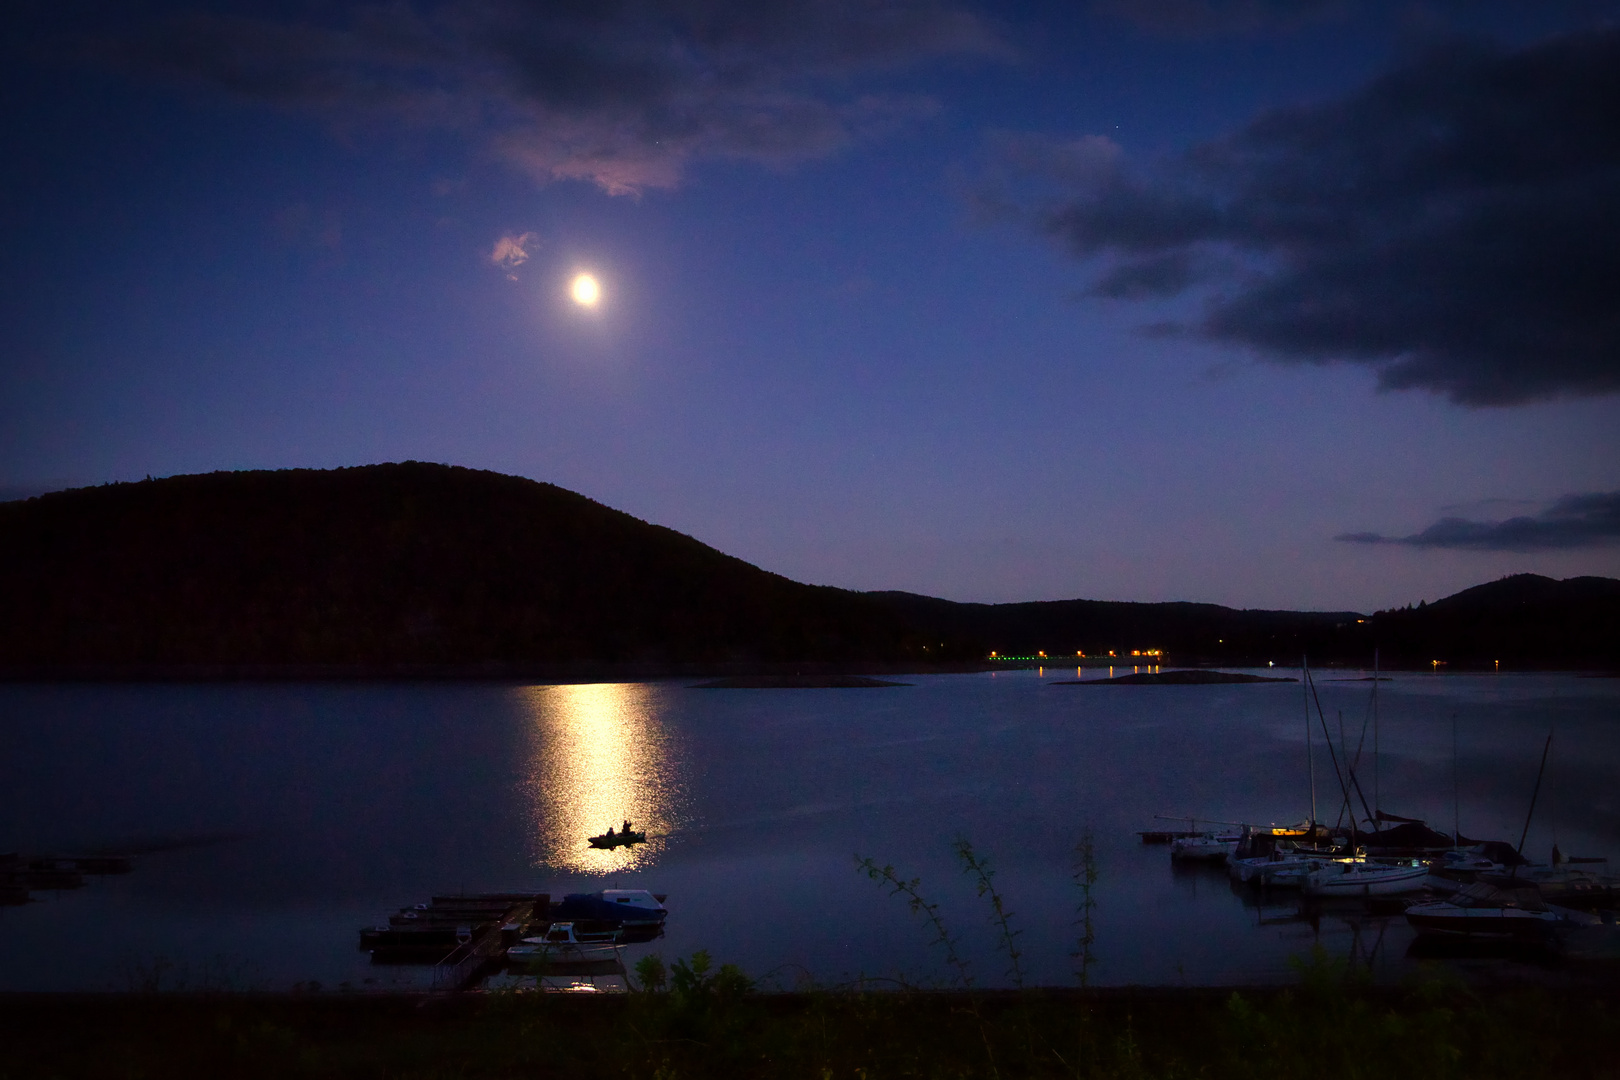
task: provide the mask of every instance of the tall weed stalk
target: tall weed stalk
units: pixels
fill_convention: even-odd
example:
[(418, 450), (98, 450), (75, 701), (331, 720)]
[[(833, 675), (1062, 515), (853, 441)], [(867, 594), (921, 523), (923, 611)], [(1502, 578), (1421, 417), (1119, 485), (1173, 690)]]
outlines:
[(1022, 929), (1013, 929), (1011, 921), (1014, 913), (1007, 909), (1002, 896), (995, 887), (993, 881), (995, 873), (987, 856), (979, 856), (966, 838), (958, 836), (953, 844), (953, 849), (964, 870), (973, 880), (979, 897), (988, 897), (991, 908), (990, 922), (997, 928), (999, 939), (998, 945), (1008, 958), (1009, 968), (1006, 973), (1020, 991), (1024, 989), (1024, 977), (1021, 962), (1022, 952), (1018, 949), (1016, 940), (1022, 933)]
[(1099, 877), (1095, 853), (1094, 834), (1088, 826), (1083, 832), (1074, 850), (1073, 877), (1081, 898), (1077, 911), (1076, 925), (1080, 930), (1076, 951), (1070, 956), (1079, 962), (1075, 974), (1082, 988), (1089, 988), (1089, 973), (1095, 962), (1093, 950), (1096, 938), (1094, 915), (1096, 904), (1094, 889)]
[[(929, 944), (943, 946), (947, 961), (954, 970), (957, 985), (964, 990), (972, 990), (972, 976), (967, 962), (958, 951), (958, 940), (948, 933), (938, 905), (925, 899), (920, 892), (921, 878), (903, 879), (891, 865), (878, 866), (872, 858), (855, 855), (858, 868), (874, 881), (888, 888), (891, 895), (904, 897), (912, 913), (921, 917), (935, 935)], [(966, 1011), (974, 1018), (992, 1078), (999, 1080), (1000, 1075), (986, 1020), (981, 1010), (978, 994), (971, 994)]]
[(872, 858), (857, 855), (855, 857), (858, 868), (871, 879), (889, 890), (890, 895), (903, 897), (913, 915), (919, 915), (934, 935), (928, 946), (942, 946), (948, 963), (954, 971), (956, 984), (964, 989), (971, 989), (973, 981), (968, 964), (958, 950), (958, 939), (950, 935), (941, 915), (939, 905), (924, 898), (919, 890), (921, 878), (903, 879), (891, 865), (878, 866)]

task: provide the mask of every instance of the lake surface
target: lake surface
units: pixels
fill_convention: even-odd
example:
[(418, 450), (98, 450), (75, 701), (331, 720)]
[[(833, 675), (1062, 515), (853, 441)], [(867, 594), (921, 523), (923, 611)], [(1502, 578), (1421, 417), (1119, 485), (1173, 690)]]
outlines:
[[(857, 854), (891, 865), (937, 904), (982, 985), (1007, 985), (1008, 962), (951, 844), (963, 836), (989, 861), (1013, 918), (1028, 982), (1073, 986), (1078, 932), (1073, 849), (1087, 828), (1096, 840), (1094, 984), (1212, 984), (1280, 982), (1315, 944), (1393, 979), (1414, 970), (1405, 921), (1335, 911), (1304, 920), (1290, 903), (1261, 908), (1217, 871), (1172, 869), (1165, 848), (1139, 844), (1136, 830), (1178, 827), (1155, 814), (1265, 823), (1301, 821), (1309, 812), (1302, 686), (1296, 683), (1211, 686), (1065, 686), (1075, 669), (910, 677), (910, 687), (850, 690), (696, 690), (678, 682), (545, 686), (473, 684), (0, 685), (0, 851), (75, 853), (106, 849), (139, 852), (135, 870), (0, 910), (0, 990), (128, 989), (153, 983), (279, 988), (318, 980), (326, 989), (420, 985), (422, 969), (373, 966), (356, 948), (357, 930), (434, 893), (646, 887), (670, 897), (667, 938), (629, 951), (681, 957), (701, 948), (780, 988), (877, 976), (944, 983), (950, 971), (913, 914), (855, 868)], [(1397, 675), (1380, 686), (1378, 797), (1383, 808), (1450, 830), (1455, 809), (1465, 835), (1518, 842), (1548, 729), (1557, 735), (1525, 852), (1545, 861), (1555, 840), (1566, 854), (1620, 856), (1620, 680), (1556, 675)], [(1318, 691), (1335, 740), (1341, 713), (1352, 754), (1367, 715), (1371, 685), (1354, 672), (1322, 672)], [(629, 817), (653, 839), (627, 853), (590, 850), (584, 839)], [(1341, 796), (1318, 728), (1314, 740), (1320, 818), (1334, 820)], [(1359, 775), (1373, 798), (1370, 730)]]

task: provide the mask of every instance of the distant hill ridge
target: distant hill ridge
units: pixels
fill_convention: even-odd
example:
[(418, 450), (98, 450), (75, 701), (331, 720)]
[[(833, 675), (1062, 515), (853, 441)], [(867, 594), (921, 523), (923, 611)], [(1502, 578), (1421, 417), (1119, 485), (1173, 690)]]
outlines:
[(222, 472), (64, 491), (0, 505), (0, 669), (15, 674), (71, 666), (347, 665), (362, 668), (611, 664), (631, 665), (866, 664), (906, 667), (981, 662), (988, 652), (1066, 655), (1160, 647), (1174, 664), (1294, 662), (1303, 651), (1322, 661), (1366, 662), (1376, 642), (1390, 665), (1443, 659), (1459, 665), (1615, 666), (1620, 660), (1620, 580), (1519, 576), (1483, 585), (1423, 607), (1383, 613), (1250, 611), (1193, 603), (1140, 604), (1081, 600), (993, 605), (958, 603), (900, 592), (865, 593), (801, 584), (553, 485), (467, 468), (410, 462), (341, 469)]
[(466, 468), (410, 462), (331, 470), (222, 472), (59, 492), (0, 507), (0, 663), (411, 664), (839, 659), (906, 654), (905, 632), (896, 616), (855, 592), (802, 585), (553, 485)]

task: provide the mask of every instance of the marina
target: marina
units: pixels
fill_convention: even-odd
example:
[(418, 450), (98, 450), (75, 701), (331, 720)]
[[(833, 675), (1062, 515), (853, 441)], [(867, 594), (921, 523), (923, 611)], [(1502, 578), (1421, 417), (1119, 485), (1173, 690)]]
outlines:
[[(384, 924), (359, 930), (359, 947), (378, 965), (420, 965), (430, 968), (430, 987), (435, 991), (464, 991), (480, 986), (487, 977), (505, 970), (521, 978), (528, 976), (542, 989), (576, 989), (580, 978), (614, 977), (613, 988), (624, 989), (626, 972), (620, 952), (625, 945), (649, 943), (664, 935), (665, 897), (642, 890), (604, 890), (591, 894), (570, 894), (553, 903), (549, 894), (480, 893), (435, 896), (428, 902), (398, 911)], [(573, 980), (558, 985), (559, 977)]]
[[(1258, 825), (1187, 818), (1188, 832), (1137, 832), (1144, 844), (1169, 842), (1172, 863), (1203, 862), (1226, 866), (1235, 888), (1249, 887), (1267, 893), (1299, 891), (1302, 917), (1314, 917), (1313, 905), (1338, 901), (1361, 902), (1367, 916), (1403, 915), (1419, 939), (1437, 936), (1464, 943), (1509, 938), (1555, 957), (1568, 953), (1566, 931), (1576, 928), (1608, 935), (1607, 952), (1620, 945), (1615, 908), (1620, 895), (1620, 878), (1608, 873), (1606, 856), (1567, 859), (1554, 842), (1550, 864), (1534, 865), (1523, 855), (1553, 744), (1553, 732), (1546, 735), (1519, 843), (1464, 839), (1454, 804), (1452, 834), (1438, 833), (1422, 819), (1391, 814), (1369, 805), (1362, 780), (1369, 772), (1375, 805), (1379, 799), (1379, 684), (1384, 682), (1375, 659), (1371, 692), (1360, 736), (1352, 753), (1341, 710), (1338, 714), (1337, 747), (1308, 665), (1302, 662), (1299, 681), (1304, 689), (1304, 735), (1310, 817), (1296, 826)], [(1319, 734), (1341, 796), (1336, 821), (1330, 826), (1318, 820), (1317, 755), (1314, 745)], [(1373, 734), (1371, 760), (1362, 758), (1369, 728)], [(1453, 724), (1453, 780), (1457, 772), (1455, 720)], [(1198, 825), (1219, 827), (1197, 833)]]

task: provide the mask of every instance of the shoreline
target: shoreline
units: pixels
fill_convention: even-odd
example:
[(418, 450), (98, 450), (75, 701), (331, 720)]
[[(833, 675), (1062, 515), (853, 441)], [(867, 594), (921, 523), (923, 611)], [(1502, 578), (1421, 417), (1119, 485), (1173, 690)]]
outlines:
[[(606, 662), (417, 664), (413, 663), (319, 664), (58, 664), (0, 665), (0, 684), (107, 683), (282, 683), (303, 682), (496, 683), (555, 684), (652, 681), (666, 679), (743, 679), (806, 680), (1018, 671), (1145, 667), (1149, 665), (1052, 662), (1011, 664), (992, 662), (916, 663), (872, 661), (728, 662)], [(1448, 667), (1383, 668), (1383, 675), (1566, 675), (1584, 678), (1620, 678), (1620, 671), (1597, 667), (1520, 667), (1497, 669), (1460, 665)], [(1230, 662), (1175, 665), (1174, 670), (1214, 672), (1225, 667), (1291, 671), (1295, 668), (1267, 667), (1266, 661), (1242, 660)], [(1312, 666), (1317, 671), (1371, 671), (1367, 664), (1324, 660)], [(1106, 680), (1081, 679), (1073, 682), (1101, 682)]]

